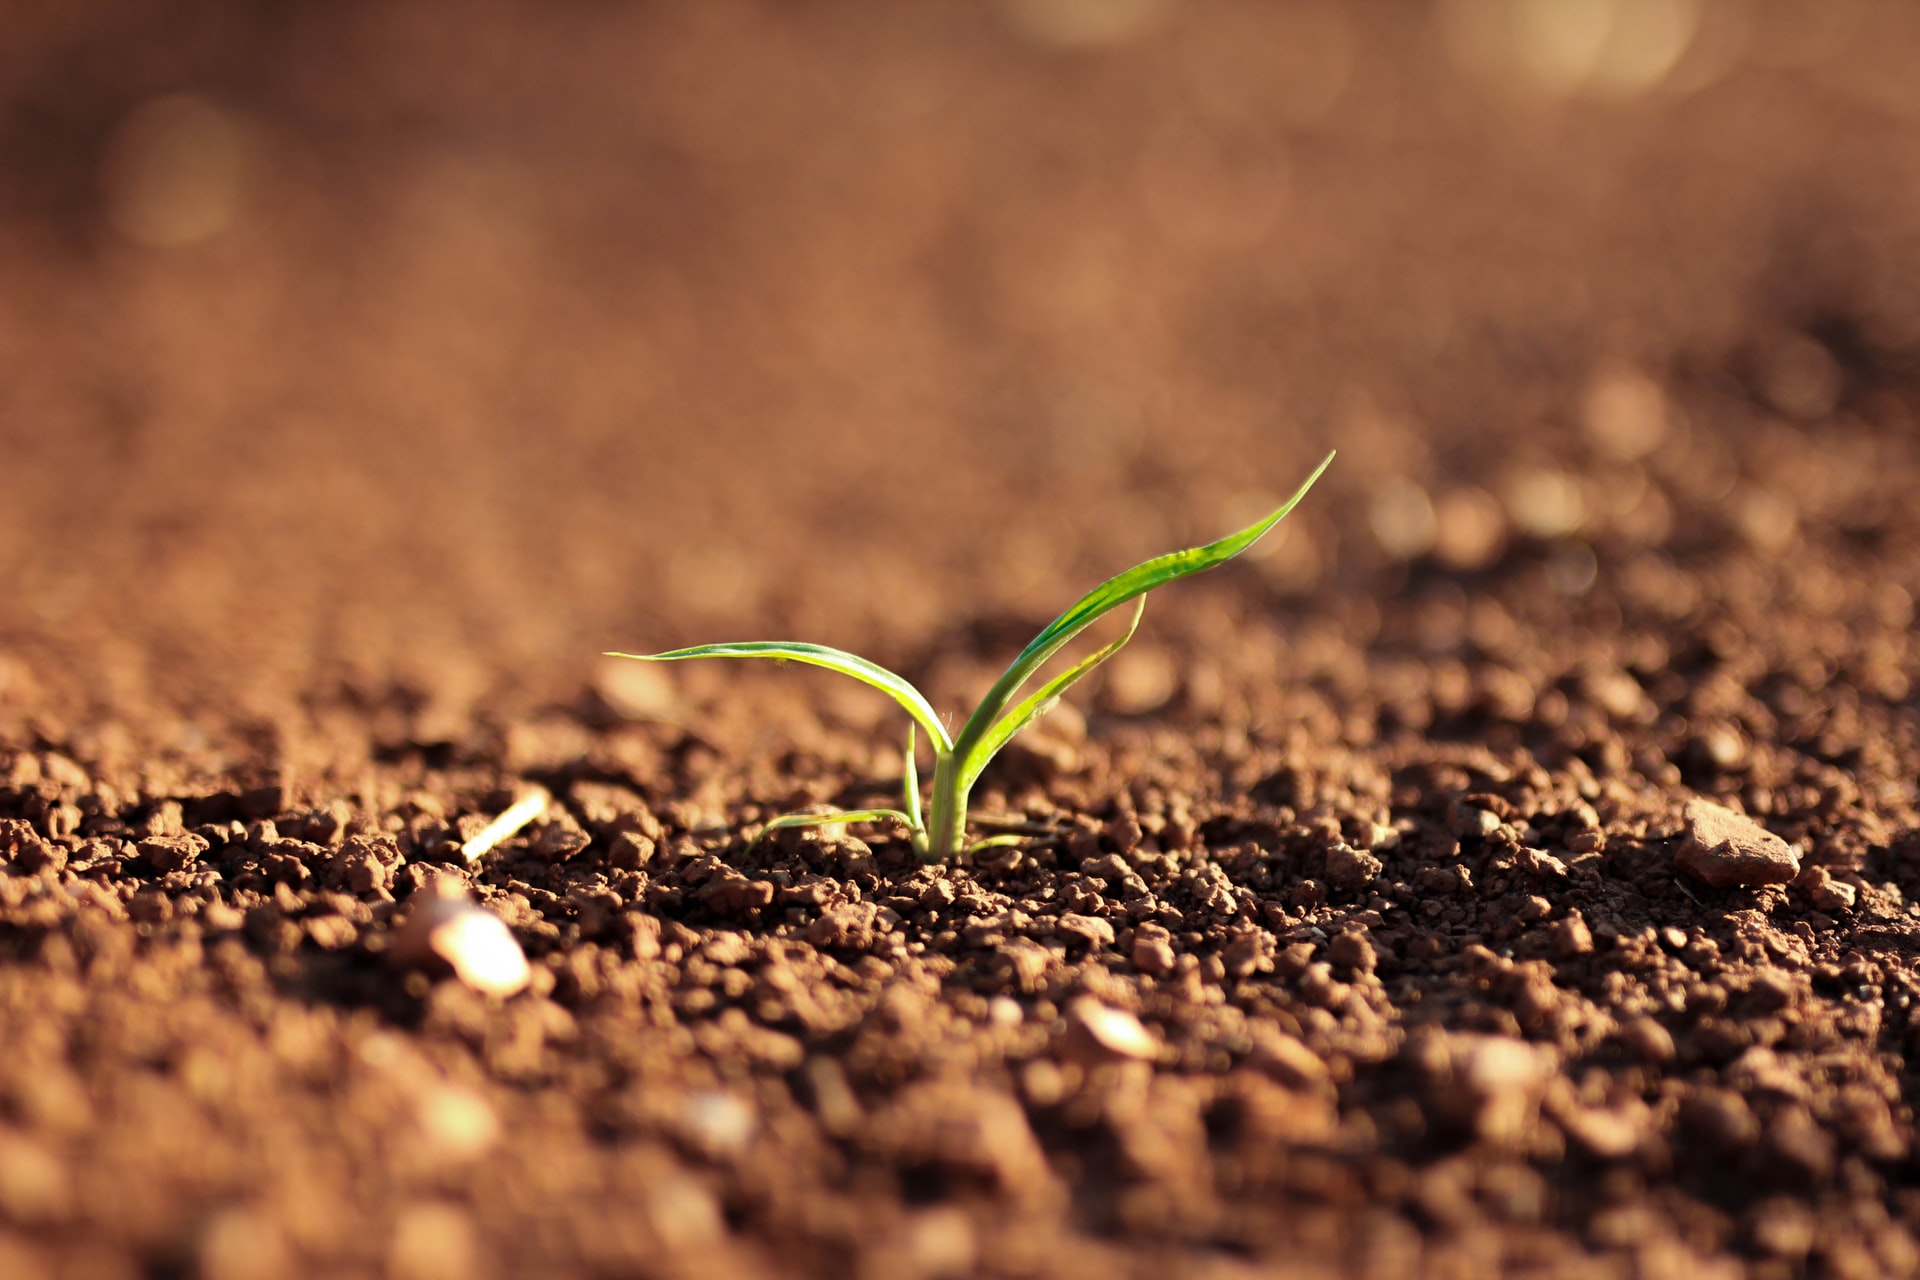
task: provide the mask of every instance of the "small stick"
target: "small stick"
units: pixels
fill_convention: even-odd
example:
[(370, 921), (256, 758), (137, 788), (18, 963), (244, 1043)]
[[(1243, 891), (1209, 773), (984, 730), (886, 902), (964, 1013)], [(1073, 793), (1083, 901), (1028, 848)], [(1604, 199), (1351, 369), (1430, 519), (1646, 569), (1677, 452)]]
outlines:
[(543, 814), (551, 800), (549, 793), (542, 787), (536, 785), (472, 838), (462, 844), (461, 853), (468, 864), (473, 864), (499, 844), (511, 838), (527, 825)]

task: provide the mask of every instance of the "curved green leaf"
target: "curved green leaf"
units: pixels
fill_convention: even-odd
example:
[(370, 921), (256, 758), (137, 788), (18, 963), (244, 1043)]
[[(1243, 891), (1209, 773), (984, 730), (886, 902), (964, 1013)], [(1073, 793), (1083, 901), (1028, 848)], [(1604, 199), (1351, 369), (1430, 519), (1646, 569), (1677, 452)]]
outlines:
[(952, 742), (926, 698), (904, 678), (857, 655), (826, 646), (799, 642), (743, 642), (704, 645), (647, 655), (610, 652), (602, 655), (644, 661), (674, 661), (701, 658), (755, 658), (795, 662), (835, 670), (887, 693), (930, 734), (939, 752), (951, 751)]
[(1307, 479), (1285, 503), (1255, 523), (1211, 543), (1153, 558), (1107, 580), (1076, 602), (1030, 642), (985, 697), (956, 739), (961, 757), (969, 761), (999, 716), (1000, 710), (1043, 663), (1082, 630), (1109, 611), (1163, 584), (1209, 569), (1243, 552), (1286, 516), (1309, 491), (1331, 463), (1336, 453), (1330, 451)]
[(1131, 639), (1144, 613), (1144, 597), (1136, 599), (1134, 611), (1123, 634), (1044, 685), (995, 722), (974, 746), (963, 767), (962, 787), (969, 790), (981, 771), (1010, 739), (1032, 722), (1050, 711), (1064, 691), (1112, 656)]
[(1011, 847), (1029, 843), (1032, 837), (1021, 834), (1004, 834), (984, 838), (967, 846), (965, 852), (970, 856), (990, 848)]
[(800, 813), (784, 815), (768, 822), (752, 840), (749, 847), (753, 847), (776, 830), (871, 821), (892, 820), (903, 824), (915, 838), (916, 848), (922, 840), (922, 828), (906, 813), (894, 809), (876, 808), (819, 814)]
[(921, 798), (916, 754), (917, 746), (914, 726), (910, 723), (908, 742), (905, 749), (903, 771), (903, 788), (910, 824), (917, 830), (923, 829)]

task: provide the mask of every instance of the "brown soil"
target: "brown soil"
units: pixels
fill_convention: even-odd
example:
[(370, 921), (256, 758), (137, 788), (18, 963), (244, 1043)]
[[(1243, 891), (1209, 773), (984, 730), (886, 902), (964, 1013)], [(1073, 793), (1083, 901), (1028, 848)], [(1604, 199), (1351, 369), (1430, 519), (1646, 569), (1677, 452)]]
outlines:
[[(0, 1276), (17, 1277), (542, 1276), (1908, 1276), (1920, 1271), (1914, 1000), (1920, 988), (1920, 664), (1911, 629), (1920, 580), (1920, 108), (1915, 19), (1901, 6), (1659, 3), (786, 5), (122, 4), (0, 11), (0, 1107)], [(900, 669), (957, 710), (1078, 590), (1140, 557), (1222, 532), (1289, 488), (1329, 445), (1343, 457), (1266, 553), (1156, 595), (1133, 646), (987, 776), (976, 804), (1054, 831), (959, 867), (920, 867), (885, 829), (745, 847), (754, 823), (797, 805), (892, 803), (904, 723), (884, 700), (818, 672), (599, 664), (598, 650), (788, 635), (846, 646)], [(437, 873), (466, 876), (533, 961), (532, 988), (502, 1000), (388, 955), (411, 895)], [(559, 803), (469, 873), (457, 845), (536, 783)]]

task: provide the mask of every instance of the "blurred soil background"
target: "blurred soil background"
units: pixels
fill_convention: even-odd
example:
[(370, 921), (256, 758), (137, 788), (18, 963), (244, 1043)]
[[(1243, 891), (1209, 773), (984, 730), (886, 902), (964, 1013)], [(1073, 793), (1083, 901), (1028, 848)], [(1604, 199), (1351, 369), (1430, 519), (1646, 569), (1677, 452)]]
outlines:
[[(0, 765), (7, 1034), (36, 1067), (0, 1081), (0, 1254), (26, 1275), (866, 1274), (1278, 1273), (1909, 1274), (1920, 1268), (1905, 1004), (1920, 933), (1901, 896), (1915, 848), (1920, 289), (1920, 11), (1891, 2), (1755, 0), (999, 0), (995, 3), (127, 3), (0, 7)], [(1047, 747), (1016, 756), (985, 798), (1082, 832), (975, 891), (886, 860), (838, 875), (887, 908), (899, 946), (751, 901), (681, 900), (731, 876), (648, 865), (616, 836), (739, 862), (738, 826), (794, 802), (850, 802), (899, 767), (891, 710), (818, 674), (604, 664), (599, 651), (781, 636), (841, 645), (901, 670), (958, 710), (1045, 619), (1111, 571), (1229, 530), (1283, 497), (1330, 446), (1341, 460), (1257, 556), (1152, 600), (1141, 635)], [(407, 879), (359, 885), (327, 860), (365, 834), (424, 866), (532, 779), (556, 789), (589, 845), (541, 836), (481, 886), (550, 978), (503, 1007), (384, 981), (377, 936)], [(1288, 1028), (1266, 1076), (1324, 1104), (1324, 1129), (1294, 1132), (1229, 1087), (1260, 1035), (1213, 1059), (1149, 1016), (1198, 1128), (1130, 1147), (1125, 1109), (1080, 1123), (1073, 998), (1152, 1014), (1157, 971), (1181, 1001)], [(1473, 1056), (1407, 1033), (1430, 1015), (1442, 1029), (1549, 1045), (1565, 1082), (1512, 1126), (1400, 1107)], [(773, 1017), (808, 1066), (684, 996), (787, 946), (819, 954), (852, 1005), (830, 1033)], [(1696, 793), (1757, 816), (1821, 873), (1786, 890), (1683, 887), (1666, 860)], [(1515, 917), (1559, 965), (1692, 955), (1693, 972), (1641, 1001), (1595, 968), (1555, 979), (1597, 1011), (1587, 1023), (1497, 1014), (1540, 984), (1487, 974), (1528, 957)], [(967, 1017), (1039, 1039), (983, 1058), (978, 1097), (921, 1065), (831, 1067), (865, 1019), (904, 1045)], [(1809, 1066), (1839, 1042), (1747, 1031), (1738, 958), (1792, 970), (1782, 1004), (1845, 1041), (1846, 1070)], [(1184, 931), (1174, 879), (1213, 857), (1252, 898)], [(1629, 849), (1558, 890), (1498, 862), (1501, 826), (1561, 859)], [(639, 1050), (618, 981), (565, 975), (605, 962), (699, 1035)], [(1075, 921), (1031, 973), (1016, 942), (1065, 874)], [(1421, 867), (1490, 856), (1496, 888), (1453, 920), (1420, 909), (1472, 884)], [(225, 890), (136, 849), (202, 826)], [(655, 922), (595, 948), (589, 887)], [(835, 1190), (832, 1210), (788, 1203), (765, 1171), (792, 1168)], [(417, 1121), (433, 1160), (334, 1131)], [(1334, 946), (1390, 927), (1392, 903), (1443, 942)], [(454, 1082), (444, 1094), (342, 1081), (404, 1076), (417, 1055)], [(1316, 1153), (1276, 1173), (1233, 1145), (1243, 1111), (1260, 1146)], [(1626, 1139), (1581, 1126), (1631, 1093), (1646, 1112)], [(755, 1163), (714, 1079), (759, 1100)], [(1131, 1191), (1101, 1182), (1098, 1125), (1117, 1133)], [(867, 1139), (828, 1116), (843, 1093), (886, 1122)], [(194, 1043), (223, 1047), (211, 1086), (188, 1071)], [(1356, 883), (1328, 849), (1376, 844)], [(1740, 1055), (1777, 1046), (1798, 1087)], [(1141, 1075), (1085, 1084), (1148, 1104)], [(1264, 849), (1264, 882), (1227, 854)]]
[[(574, 690), (596, 651), (748, 631), (803, 633), (901, 658), (983, 612), (1047, 613), (1090, 574), (1217, 528), (1285, 489), (1330, 444), (1348, 456), (1266, 569), (1298, 601), (1390, 595), (1398, 563), (1439, 537), (1470, 570), (1558, 484), (1581, 495), (1546, 527), (1591, 543), (1640, 498), (1645, 454), (1790, 550), (1797, 488), (1768, 439), (1829, 417), (1920, 335), (1911, 46), (1897, 6), (1645, 3), (1199, 6), (1042, 0), (1032, 6), (265, 5), (21, 5), (4, 18), (4, 552), (8, 716), (165, 699), (199, 717), (268, 719), (341, 684), (414, 687), (450, 715)], [(1686, 439), (1684, 394), (1757, 400), (1746, 431)]]

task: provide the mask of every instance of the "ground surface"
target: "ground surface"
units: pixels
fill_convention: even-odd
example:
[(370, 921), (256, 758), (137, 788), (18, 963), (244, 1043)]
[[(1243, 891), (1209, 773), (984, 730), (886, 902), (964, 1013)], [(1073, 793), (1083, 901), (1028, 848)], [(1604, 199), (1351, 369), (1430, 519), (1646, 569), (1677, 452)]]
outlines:
[[(0, 15), (0, 1201), (0, 1273), (11, 1277), (1279, 1275), (1907, 1276), (1920, 1270), (1912, 1028), (1920, 958), (1920, 727), (1912, 621), (1920, 580), (1920, 160), (1913, 21), (1894, 6), (1465, 0), (1429, 5), (1077, 4), (995, 5), (24, 5)], [(745, 849), (744, 830), (795, 805), (889, 803), (904, 724), (885, 701), (817, 672), (599, 666), (598, 650), (788, 635), (847, 646), (900, 669), (958, 710), (1051, 614), (1107, 572), (1234, 527), (1335, 445), (1342, 460), (1265, 553), (1155, 596), (1133, 647), (987, 776), (977, 804), (1059, 831), (963, 867), (917, 868), (886, 831)], [(464, 875), (533, 959), (533, 988), (504, 1002), (389, 957), (409, 896), (434, 873)], [(1698, 798), (1750, 815), (1805, 868), (1789, 885), (1717, 888), (1677, 869)], [(558, 805), (469, 874), (456, 845), (535, 784)]]

